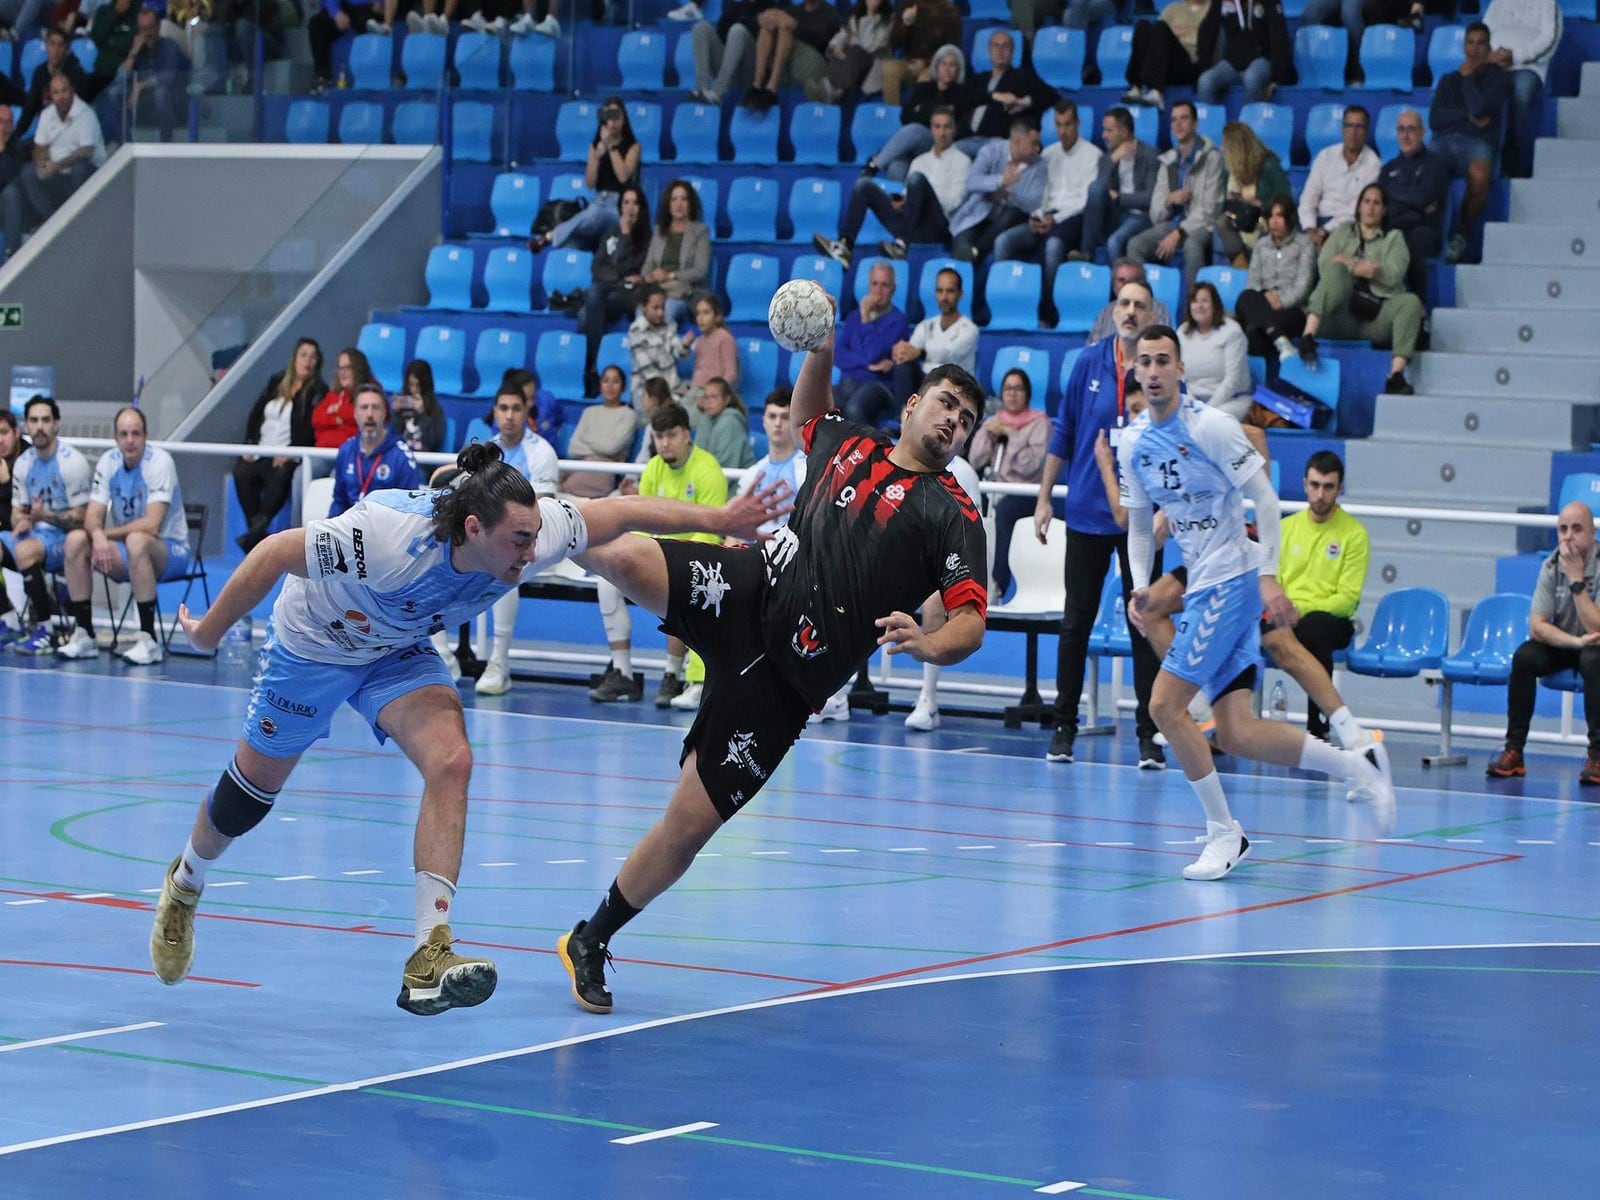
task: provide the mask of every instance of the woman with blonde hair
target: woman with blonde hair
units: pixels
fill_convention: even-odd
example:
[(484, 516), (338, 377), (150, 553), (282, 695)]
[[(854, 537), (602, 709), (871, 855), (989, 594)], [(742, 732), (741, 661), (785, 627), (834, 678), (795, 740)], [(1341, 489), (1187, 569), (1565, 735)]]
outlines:
[(1274, 197), (1294, 193), (1279, 157), (1265, 145), (1249, 125), (1235, 120), (1225, 125), (1222, 137), (1222, 153), (1226, 172), (1224, 204), (1214, 233), (1213, 250), (1218, 258), (1242, 269), (1249, 265), (1250, 252), (1265, 226), (1265, 210)]

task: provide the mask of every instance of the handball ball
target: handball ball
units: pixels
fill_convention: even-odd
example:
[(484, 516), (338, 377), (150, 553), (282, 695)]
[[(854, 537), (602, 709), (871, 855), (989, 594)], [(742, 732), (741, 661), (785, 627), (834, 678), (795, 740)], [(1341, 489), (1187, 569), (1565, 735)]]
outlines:
[(801, 279), (788, 282), (781, 286), (774, 295), (769, 306), (769, 327), (778, 344), (789, 351), (811, 351), (824, 343), (835, 324), (834, 310), (824, 289), (815, 281)]

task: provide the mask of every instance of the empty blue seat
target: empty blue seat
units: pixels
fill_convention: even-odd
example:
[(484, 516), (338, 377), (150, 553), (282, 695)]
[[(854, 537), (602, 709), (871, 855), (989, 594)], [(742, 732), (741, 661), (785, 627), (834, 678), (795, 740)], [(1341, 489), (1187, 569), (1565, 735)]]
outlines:
[(777, 162), (778, 136), (782, 119), (780, 110), (774, 109), (760, 113), (746, 107), (740, 107), (734, 110), (729, 127), (729, 136), (733, 149), (734, 160), (742, 165), (771, 165)]
[(796, 257), (790, 268), (789, 279), (811, 279), (816, 281), (831, 295), (837, 298), (842, 297), (844, 280), (843, 267), (833, 258), (822, 255), (803, 254)]
[(651, 164), (660, 163), (662, 155), (661, 143), (662, 139), (663, 115), (661, 106), (657, 103), (635, 101), (626, 106), (630, 125), (641, 148), (641, 162)]
[(1058, 315), (1056, 330), (1062, 333), (1088, 333), (1105, 304), (1111, 285), (1111, 268), (1087, 262), (1069, 262), (1062, 265), (1056, 275), (1052, 299)]
[(1575, 472), (1564, 476), (1559, 493), (1558, 510), (1576, 501), (1586, 503), (1594, 513), (1600, 513), (1600, 474), (1589, 472)]
[(776, 224), (779, 190), (778, 181), (770, 176), (741, 176), (733, 180), (729, 190), (726, 211), (730, 225), (730, 240), (737, 241), (770, 242), (777, 239)]
[(793, 161), (798, 164), (835, 165), (840, 162), (839, 149), (841, 126), (841, 111), (836, 105), (813, 103), (797, 105), (790, 116), (788, 127), (790, 142), (794, 152)]
[(1361, 646), (1351, 648), (1347, 655), (1347, 667), (1357, 674), (1389, 678), (1415, 677), (1423, 670), (1439, 668), (1446, 652), (1450, 626), (1450, 609), (1446, 597), (1436, 589), (1416, 587), (1395, 590), (1384, 596), (1373, 615), (1367, 637)]
[(1223, 130), (1228, 118), (1225, 104), (1206, 104), (1196, 102), (1195, 107), (1197, 132), (1221, 148)]
[(503, 41), (499, 36), (485, 33), (467, 32), (461, 34), (455, 44), (452, 59), (460, 87), (466, 89), (498, 90), (501, 86), (500, 64)]
[(573, 331), (549, 330), (541, 335), (535, 352), (534, 369), (539, 375), (543, 386), (562, 399), (581, 399), (584, 395), (583, 377), (586, 355), (586, 343), (584, 335)]
[(1197, 280), (1209, 281), (1216, 287), (1225, 310), (1231, 313), (1235, 306), (1238, 296), (1248, 284), (1248, 269), (1222, 265), (1212, 265), (1201, 269), (1197, 274)]
[(921, 270), (918, 286), (918, 299), (923, 317), (931, 317), (938, 313), (935, 291), (938, 273), (947, 269), (956, 271), (962, 282), (962, 297), (957, 311), (971, 318), (974, 293), (974, 274), (972, 264), (949, 257), (938, 257), (925, 262)]
[(789, 240), (809, 245), (814, 234), (821, 233), (829, 237), (835, 236), (840, 218), (842, 188), (838, 180), (810, 176), (796, 179), (791, 186), (788, 202), (788, 215), (792, 226)]
[(1449, 24), (1436, 27), (1433, 31), (1427, 47), (1427, 63), (1435, 84), (1445, 75), (1459, 68), (1464, 58), (1464, 45), (1465, 25)]
[[(1064, 352), (1060, 369), (1058, 373), (1058, 392), (1064, 396), (1073, 370), (1083, 351), (1082, 348), (1072, 348)], [(1031, 407), (1043, 409), (1046, 405), (1044, 396), (1036, 391), (1033, 396)]]
[(672, 62), (679, 88), (686, 91), (696, 87), (697, 80), (694, 56), (692, 31), (686, 28), (674, 43)]
[[(1183, 273), (1181, 267), (1157, 265), (1152, 263), (1145, 266), (1146, 277), (1153, 291), (1155, 299), (1164, 304), (1174, 321), (1181, 322), (1183, 318)], [(1110, 289), (1108, 280), (1102, 295), (1108, 294)]]
[(541, 286), (546, 297), (556, 292), (582, 291), (586, 289), (592, 280), (592, 262), (593, 256), (590, 252), (569, 248), (546, 250), (541, 281)]
[(736, 340), (740, 374), (738, 390), (746, 401), (746, 407), (754, 413), (758, 413), (763, 400), (776, 386), (779, 348), (770, 338), (741, 337)]
[(495, 105), (487, 103), (459, 101), (452, 106), (452, 159), (456, 161), (487, 162), (497, 161), (494, 146), (494, 123)]
[(431, 248), (425, 268), (425, 280), (429, 293), (429, 300), (425, 308), (464, 311), (472, 308), (472, 280), (474, 265), (474, 257), (470, 250), (458, 245), (442, 244)]
[(840, 162), (864, 162), (879, 151), (891, 136), (902, 127), (900, 108), (884, 104), (862, 102), (856, 108), (851, 119), (849, 134), (853, 157)]
[(98, 59), (98, 45), (86, 35), (81, 34), (73, 38), (70, 47), (71, 52), (79, 61), (86, 75), (92, 74)]
[(1453, 683), (1488, 685), (1503, 685), (1509, 680), (1512, 656), (1528, 637), (1530, 598), (1521, 594), (1499, 593), (1484, 598), (1475, 605), (1470, 615), (1458, 651), (1444, 658), (1440, 665), (1441, 676)]
[(621, 80), (621, 88), (626, 91), (651, 91), (664, 89), (665, 84), (666, 38), (663, 33), (653, 30), (636, 30), (623, 34), (617, 51), (617, 65)]
[(603, 334), (597, 354), (596, 363), (597, 372), (603, 371), (607, 366), (615, 365), (622, 371), (625, 381), (632, 371), (631, 351), (626, 344), (626, 333), (614, 331)]
[(1294, 49), (1294, 63), (1298, 73), (1300, 87), (1311, 88), (1342, 89), (1344, 85), (1344, 70), (1347, 51), (1347, 37), (1341, 28), (1309, 24), (1296, 31)]
[(348, 61), (348, 69), (352, 87), (360, 89), (385, 90), (390, 88), (392, 82), (394, 40), (389, 36), (362, 33), (356, 36), (351, 43)]
[(382, 105), (363, 101), (355, 101), (345, 104), (340, 113), (338, 126), (339, 140), (342, 144), (380, 144), (383, 140), (384, 109)]
[(541, 35), (511, 38), (509, 52), (509, 67), (514, 89), (547, 92), (554, 91), (555, 40)]
[(991, 368), (990, 389), (994, 395), (999, 395), (1004, 377), (1010, 370), (1020, 370), (1029, 378), (1032, 398), (1042, 402), (1048, 390), (1050, 379), (1048, 350), (1019, 346), (1004, 346), (997, 352)]
[(598, 127), (598, 108), (592, 102), (575, 100), (562, 103), (557, 112), (555, 127), (558, 155), (562, 159), (581, 164), (586, 162), (588, 148), (593, 141)]
[(401, 47), (401, 72), (405, 78), (405, 86), (409, 89), (436, 89), (444, 82), (446, 58), (447, 38), (443, 35), (428, 33), (412, 33), (405, 38)]
[[(1080, 29), (1070, 29), (1059, 26), (1048, 26), (1037, 30), (1033, 45), (1033, 68), (1040, 79), (1056, 88), (1075, 91), (1082, 86), (1082, 75), (1087, 46), (1086, 33)], [(985, 44), (974, 51), (985, 61), (989, 58), (986, 42), (988, 31), (984, 31)], [(1106, 75), (1106, 79), (1121, 79), (1121, 74), (1116, 76)], [(1101, 44), (1106, 45), (1105, 33), (1110, 31), (1103, 31)]]
[(893, 300), (894, 305), (904, 311), (909, 300), (909, 264), (905, 261), (870, 255), (857, 257), (853, 260), (851, 275), (851, 303), (858, 303), (867, 293), (870, 272), (876, 265), (888, 265), (893, 273), (895, 286)]
[(779, 264), (777, 258), (770, 254), (742, 253), (733, 256), (729, 263), (726, 278), (726, 288), (729, 302), (728, 321), (765, 321), (771, 298), (779, 284)]
[(429, 363), (434, 375), (436, 392), (442, 394), (461, 395), (464, 390), (465, 336), (460, 329), (445, 325), (429, 325), (419, 331), (414, 356)]
[(721, 108), (695, 103), (681, 103), (674, 112), (671, 123), (671, 136), (675, 151), (675, 157), (678, 162), (711, 163), (718, 161), (719, 134), (721, 115)]
[(1279, 378), (1318, 400), (1329, 409), (1336, 412), (1339, 403), (1342, 369), (1339, 360), (1327, 355), (1321, 356), (1315, 369), (1307, 367), (1297, 355), (1292, 355), (1280, 363)]
[(438, 107), (436, 103), (425, 101), (404, 101), (396, 106), (391, 128), (391, 137), (395, 144), (431, 145), (438, 141)]
[(328, 143), (330, 128), (330, 108), (325, 101), (310, 99), (292, 101), (287, 111), (285, 125), (285, 141), (296, 144)]
[(1242, 106), (1238, 120), (1252, 127), (1267, 147), (1275, 153), (1286, 167), (1289, 163), (1294, 130), (1294, 111), (1290, 106), (1263, 102), (1255, 102)]
[(1126, 618), (1120, 571), (1114, 565), (1105, 580), (1095, 622), (1089, 634), (1089, 650), (1091, 654), (1110, 657), (1131, 657), (1132, 651), (1131, 637)]
[(24, 86), (31, 85), (33, 74), (46, 60), (47, 50), (43, 38), (33, 38), (22, 43), (19, 59), (18, 75)]
[(538, 176), (516, 172), (504, 172), (496, 177), (490, 194), (490, 207), (494, 222), (494, 235), (504, 237), (527, 237), (531, 231), (531, 226), (540, 205), (540, 181)]
[(374, 377), (388, 392), (397, 392), (403, 387), (403, 373), (406, 360), (406, 336), (404, 328), (398, 325), (376, 322), (363, 325), (358, 336), (357, 347), (366, 357)]
[(985, 299), (989, 314), (988, 329), (993, 330), (1037, 330), (1042, 283), (1042, 268), (1039, 264), (1019, 261), (996, 261), (991, 267), (985, 286)]
[(1409, 91), (1413, 85), (1413, 66), (1416, 54), (1416, 35), (1410, 28), (1389, 24), (1374, 24), (1366, 28), (1361, 41), (1359, 59), (1365, 79), (1365, 88)]
[(1314, 160), (1319, 151), (1342, 140), (1342, 124), (1345, 108), (1342, 103), (1320, 103), (1311, 106), (1307, 112), (1304, 134), (1310, 158)]
[(484, 267), (483, 281), (487, 297), (486, 308), (494, 311), (531, 312), (534, 255), (524, 247), (497, 247), (489, 252)]
[(524, 369), (526, 362), (526, 337), (522, 332), (492, 328), (482, 330), (478, 336), (473, 357), (478, 383), (472, 395), (492, 398), (507, 369)]
[(1125, 81), (1127, 69), (1131, 58), (1134, 30), (1131, 24), (1101, 27), (1096, 45), (1096, 63), (1101, 76), (1101, 86), (1120, 88)]

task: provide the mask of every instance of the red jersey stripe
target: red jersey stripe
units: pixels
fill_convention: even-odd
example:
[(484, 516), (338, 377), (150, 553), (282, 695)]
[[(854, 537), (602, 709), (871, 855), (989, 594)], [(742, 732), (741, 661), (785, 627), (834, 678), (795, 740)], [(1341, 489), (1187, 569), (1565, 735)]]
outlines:
[(940, 597), (947, 611), (953, 611), (963, 604), (975, 604), (980, 617), (987, 618), (987, 590), (975, 580), (969, 578), (959, 582), (943, 592)]

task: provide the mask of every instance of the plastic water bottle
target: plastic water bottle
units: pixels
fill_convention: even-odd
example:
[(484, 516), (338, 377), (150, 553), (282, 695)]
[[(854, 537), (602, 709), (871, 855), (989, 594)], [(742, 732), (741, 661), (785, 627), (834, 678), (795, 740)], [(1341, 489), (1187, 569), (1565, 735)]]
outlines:
[(253, 632), (251, 621), (248, 617), (242, 617), (230, 627), (223, 637), (219, 647), (219, 659), (224, 666), (231, 669), (250, 670), (254, 665), (252, 636)]
[(1287, 721), (1287, 707), (1286, 692), (1281, 679), (1275, 682), (1270, 697), (1270, 716), (1273, 721)]

